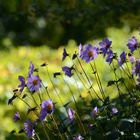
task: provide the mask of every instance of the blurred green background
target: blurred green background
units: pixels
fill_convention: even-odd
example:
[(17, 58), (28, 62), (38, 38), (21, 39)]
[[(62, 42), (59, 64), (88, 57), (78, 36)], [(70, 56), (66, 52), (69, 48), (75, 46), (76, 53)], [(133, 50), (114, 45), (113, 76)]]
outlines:
[[(0, 140), (11, 139), (13, 138), (9, 137), (9, 132), (15, 128), (21, 127), (14, 123), (12, 119), (15, 109), (20, 109), (24, 110), (21, 104), (15, 104), (12, 106), (8, 106), (7, 103), (8, 99), (13, 95), (12, 90), (16, 88), (19, 83), (18, 80), (18, 75), (22, 75), (26, 76), (28, 71), (29, 63), (31, 60), (35, 65), (37, 67), (44, 62), (48, 63), (49, 70), (51, 74), (56, 71), (61, 71), (61, 67), (65, 64), (70, 65), (67, 58), (63, 65), (61, 61), (62, 58), (63, 48), (67, 47), (68, 52), (72, 54), (74, 49), (77, 52), (79, 43), (84, 43), (89, 42), (93, 44), (96, 44), (105, 37), (109, 37), (113, 42), (112, 47), (115, 51), (119, 53), (123, 50), (127, 50), (127, 43), (129, 38), (134, 35), (140, 40), (139, 32), (140, 20), (140, 0), (109, 0), (60, 0), (56, 1), (46, 0), (0, 0), (0, 61), (1, 59), (0, 68), (1, 75), (0, 78), (0, 120), (1, 124), (0, 131)], [(97, 62), (98, 67), (102, 72), (101, 78), (105, 81), (109, 80), (105, 73), (107, 72), (106, 65), (100, 66), (102, 60)], [(69, 95), (63, 95), (65, 91), (61, 95), (65, 103), (69, 99)], [(43, 80), (47, 80), (47, 74), (43, 68), (42, 73)], [(63, 88), (63, 83), (59, 83), (57, 88)], [(73, 89), (75, 88), (71, 81), (70, 83)]]

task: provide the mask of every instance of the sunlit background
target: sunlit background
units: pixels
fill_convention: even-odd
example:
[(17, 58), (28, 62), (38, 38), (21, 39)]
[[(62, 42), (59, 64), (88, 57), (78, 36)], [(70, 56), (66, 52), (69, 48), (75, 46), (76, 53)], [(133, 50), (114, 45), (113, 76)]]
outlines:
[[(24, 107), (21, 103), (16, 103), (12, 106), (7, 104), (8, 100), (13, 95), (12, 90), (17, 88), (19, 83), (18, 78), (19, 75), (27, 76), (30, 60), (34, 63), (36, 67), (39, 67), (39, 71), (44, 82), (44, 83), (48, 84), (47, 80), (48, 76), (45, 68), (40, 68), (40, 65), (45, 62), (48, 66), (49, 71), (52, 76), (54, 72), (61, 71), (62, 65), (71, 65), (68, 58), (62, 63), (62, 58), (63, 48), (66, 47), (68, 52), (72, 55), (75, 51), (78, 52), (78, 47), (81, 42), (83, 44), (88, 42), (94, 45), (95, 44), (99, 46), (99, 41), (106, 37), (113, 41), (112, 46), (119, 55), (122, 50), (127, 50), (128, 39), (135, 35), (140, 42), (139, 28), (140, 22), (140, 12), (139, 8), (140, 2), (139, 0), (128, 0), (126, 3), (122, 0), (118, 1), (112, 0), (111, 1), (105, 0), (83, 0), (82, 2), (79, 0), (61, 0), (57, 2), (53, 2), (49, 0), (7, 0), (9, 1), (1, 0), (0, 3), (1, 8), (0, 11), (0, 78), (0, 121), (1, 125), (0, 130), (0, 140), (12, 139), (9, 134), (12, 130), (21, 127), (13, 122), (13, 115), (16, 109), (24, 111)], [(106, 74), (109, 70), (107, 64), (101, 65), (103, 60), (96, 61), (98, 69), (103, 73), (99, 76), (103, 79), (105, 85), (108, 78)], [(64, 83), (58, 80), (55, 84), (64, 91), (59, 93), (65, 103), (69, 100), (70, 96), (66, 93), (67, 91), (64, 86)], [(108, 89), (109, 93), (105, 93), (114, 97), (118, 95), (114, 94), (110, 94), (113, 89)], [(83, 98), (88, 97), (87, 93), (83, 90)], [(76, 88), (72, 81), (70, 84), (74, 90)], [(78, 100), (79, 94), (75, 93), (77, 98)], [(53, 92), (51, 97), (55, 96)], [(54, 88), (50, 84), (50, 88)]]

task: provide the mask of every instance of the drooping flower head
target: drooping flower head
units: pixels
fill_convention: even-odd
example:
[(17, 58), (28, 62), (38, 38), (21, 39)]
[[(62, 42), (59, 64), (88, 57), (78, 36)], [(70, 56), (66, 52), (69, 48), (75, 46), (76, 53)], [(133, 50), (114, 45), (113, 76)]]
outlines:
[(22, 83), (21, 84), (17, 86), (21, 89), (19, 90), (22, 94), (22, 90), (23, 92), (25, 85), (26, 87), (25, 78), (22, 76), (18, 76), (18, 80)]
[(134, 53), (132, 52), (138, 48), (138, 44), (137, 40), (135, 36), (134, 36), (130, 39), (129, 40), (129, 41), (127, 45), (131, 52), (132, 53)]
[(49, 99), (44, 101), (43, 101), (41, 105), (40, 119), (40, 120), (44, 120), (45, 119), (47, 115), (52, 114), (54, 111), (54, 107), (53, 103), (51, 99)]
[(109, 50), (107, 53), (106, 62), (110, 64), (111, 64), (114, 57), (114, 54), (112, 50)]
[(28, 73), (28, 77), (29, 77), (33, 74), (34, 68), (34, 63), (33, 65), (32, 61), (30, 61), (29, 72)]
[(97, 106), (95, 107), (94, 108), (91, 113), (91, 116), (94, 118), (96, 118), (98, 114), (98, 107)]
[(134, 73), (137, 77), (137, 75), (140, 76), (140, 59), (138, 59), (137, 58), (136, 63), (134, 67), (132, 67), (132, 73), (134, 76)]
[(24, 122), (24, 127), (26, 135), (30, 138), (33, 138), (35, 134), (34, 126), (34, 122), (33, 124), (30, 120), (26, 120), (25, 124)]
[(118, 109), (115, 107), (112, 108), (112, 113), (114, 114), (118, 113)]
[(104, 56), (105, 58), (105, 56), (110, 49), (110, 47), (112, 43), (112, 41), (111, 41), (107, 38), (106, 38), (102, 40), (103, 41), (98, 44), (101, 46), (100, 50)]
[(71, 108), (69, 108), (68, 111), (68, 117), (70, 121), (73, 121), (74, 117), (75, 117), (75, 113), (73, 109)]
[(39, 77), (40, 76), (31, 75), (31, 76), (27, 78), (27, 82), (28, 80), (27, 85), (27, 86), (31, 92), (33, 92), (38, 91), (41, 86), (41, 81)]
[(118, 59), (119, 66), (122, 66), (126, 61), (126, 53), (123, 51), (120, 56), (119, 61)]
[(69, 55), (66, 50), (65, 47), (63, 51), (62, 61), (64, 61), (67, 56), (69, 56)]
[(15, 122), (19, 120), (20, 119), (20, 115), (17, 111), (14, 115), (13, 119)]
[(71, 77), (73, 75), (72, 70), (74, 68), (67, 67), (69, 66), (65, 66), (61, 68), (63, 69), (62, 70), (65, 74), (66, 75), (69, 77)]
[(72, 139), (74, 140), (83, 140), (84, 139), (79, 133), (77, 136)]
[(82, 59), (86, 61), (86, 63), (89, 63), (92, 59), (93, 61), (95, 57), (96, 58), (98, 55), (98, 50), (97, 46), (92, 47), (92, 45), (90, 44), (86, 44), (86, 46), (85, 44), (82, 52), (81, 50), (80, 56)]

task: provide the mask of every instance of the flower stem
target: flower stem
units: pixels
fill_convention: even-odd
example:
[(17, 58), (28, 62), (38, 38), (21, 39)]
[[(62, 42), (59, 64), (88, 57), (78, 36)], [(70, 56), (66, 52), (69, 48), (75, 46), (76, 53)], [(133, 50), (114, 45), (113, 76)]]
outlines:
[(98, 98), (100, 100), (103, 102), (103, 98), (102, 100), (98, 95), (98, 94), (94, 89), (92, 85), (90, 80), (89, 79), (89, 78), (84, 69), (78, 57), (77, 58), (77, 59), (79, 63), (81, 68), (87, 79), (90, 86), (90, 87)]
[(48, 66), (47, 69), (47, 73), (50, 81), (55, 91), (57, 96), (58, 96), (59, 99), (61, 104), (63, 105), (63, 102), (55, 86), (52, 80), (51, 79), (48, 69)]
[(57, 128), (59, 134), (61, 139), (63, 140), (63, 137), (60, 131), (59, 132), (59, 128), (56, 122), (54, 117), (53, 116), (52, 114), (51, 116), (52, 118), (56, 128)]

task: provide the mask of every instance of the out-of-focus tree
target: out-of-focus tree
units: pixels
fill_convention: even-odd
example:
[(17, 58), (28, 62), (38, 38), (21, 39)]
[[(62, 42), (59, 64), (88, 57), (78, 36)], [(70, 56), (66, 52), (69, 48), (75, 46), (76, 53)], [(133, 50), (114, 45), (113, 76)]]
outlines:
[(134, 28), (138, 28), (139, 24), (139, 20), (137, 15), (139, 15), (140, 11), (139, 7), (140, 1), (138, 0), (109, 0), (58, 0), (56, 1), (46, 0), (2, 0), (0, 2), (0, 43), (3, 47), (3, 38), (10, 38), (15, 46), (18, 45), (23, 45), (30, 44), (35, 46), (38, 45), (47, 44), (52, 47), (57, 47), (62, 44), (66, 44), (69, 39), (75, 39), (79, 43), (83, 43), (89, 39), (94, 39), (97, 37), (105, 37), (105, 29), (109, 27), (122, 27), (124, 23), (122, 22), (125, 20), (132, 30)]

